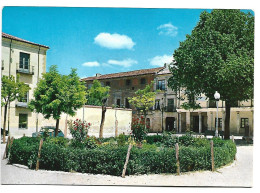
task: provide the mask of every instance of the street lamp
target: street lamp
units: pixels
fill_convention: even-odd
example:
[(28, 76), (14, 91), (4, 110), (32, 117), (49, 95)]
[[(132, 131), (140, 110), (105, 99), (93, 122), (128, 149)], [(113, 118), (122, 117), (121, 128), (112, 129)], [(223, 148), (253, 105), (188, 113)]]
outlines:
[(161, 117), (162, 121), (161, 119), (162, 125), (162, 133), (164, 130), (163, 122), (163, 118), (164, 104), (164, 99), (162, 97), (161, 105), (161, 109), (162, 115)]
[(214, 97), (216, 101), (217, 110), (216, 119), (216, 125), (215, 136), (218, 137), (218, 102), (220, 98), (220, 94), (216, 91), (214, 95)]

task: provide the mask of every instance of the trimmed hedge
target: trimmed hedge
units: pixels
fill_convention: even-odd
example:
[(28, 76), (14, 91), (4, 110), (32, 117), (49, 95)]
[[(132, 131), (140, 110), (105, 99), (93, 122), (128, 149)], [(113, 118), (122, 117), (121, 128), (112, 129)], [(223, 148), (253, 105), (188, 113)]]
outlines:
[[(54, 143), (47, 140), (43, 144), (41, 152), (40, 165), (40, 169), (63, 171), (73, 171), (85, 173), (102, 174), (121, 176), (124, 165), (127, 152), (128, 146), (103, 146), (103, 145), (93, 149), (80, 149), (62, 145), (67, 143)], [(157, 146), (148, 144), (143, 146), (141, 149), (134, 146), (131, 151), (130, 158), (127, 167), (126, 174), (129, 175), (137, 174), (164, 173), (176, 173), (175, 148), (155, 147)], [(209, 140), (205, 139), (199, 139), (193, 138), (193, 142), (186, 142), (186, 146), (180, 145), (179, 155), (181, 172), (200, 170), (211, 170), (211, 154)], [(10, 151), (9, 160), (10, 163), (17, 163), (26, 165), (30, 168), (35, 168), (40, 138), (32, 138), (24, 137), (19, 139), (15, 139), (12, 147)], [(214, 139), (214, 148), (215, 168), (217, 168), (232, 162), (236, 152), (236, 145), (230, 140), (225, 141), (220, 139)]]

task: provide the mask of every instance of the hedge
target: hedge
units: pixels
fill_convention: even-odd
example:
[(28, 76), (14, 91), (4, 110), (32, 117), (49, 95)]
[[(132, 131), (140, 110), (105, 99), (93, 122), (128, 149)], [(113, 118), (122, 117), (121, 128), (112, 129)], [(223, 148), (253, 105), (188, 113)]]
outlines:
[[(63, 171), (73, 171), (85, 173), (102, 174), (121, 176), (124, 165), (127, 152), (128, 146), (102, 146), (92, 149), (75, 149), (56, 143), (52, 143), (45, 141), (42, 146), (40, 162), (40, 169)], [(173, 148), (158, 147), (151, 145), (144, 146), (141, 149), (134, 146), (131, 151), (130, 158), (127, 166), (126, 175), (143, 174), (176, 173), (176, 168), (175, 149)], [(211, 155), (210, 146), (208, 142), (205, 146), (189, 146), (180, 145), (179, 154), (181, 172), (201, 170), (211, 170)], [(26, 165), (30, 168), (35, 168), (39, 144), (39, 139), (24, 137), (19, 139), (15, 139), (9, 153), (9, 162)], [(214, 142), (214, 155), (215, 169), (232, 162), (236, 153), (236, 145), (230, 140), (227, 141), (215, 139)], [(201, 143), (205, 144), (206, 140)]]

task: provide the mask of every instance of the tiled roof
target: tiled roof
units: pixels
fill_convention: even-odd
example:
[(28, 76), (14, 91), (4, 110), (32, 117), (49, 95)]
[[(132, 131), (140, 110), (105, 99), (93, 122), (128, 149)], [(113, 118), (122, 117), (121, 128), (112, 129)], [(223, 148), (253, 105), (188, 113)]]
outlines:
[(96, 80), (108, 79), (117, 78), (134, 76), (150, 74), (154, 74), (158, 72), (163, 69), (165, 68), (163, 67), (159, 67), (157, 68), (145, 69), (132, 71), (116, 73), (108, 74), (97, 76), (84, 78), (82, 79), (83, 81)]
[(44, 45), (42, 45), (28, 41), (14, 36), (7, 34), (3, 32), (2, 33), (2, 37), (3, 37), (14, 40), (24, 42), (30, 44), (39, 46), (49, 49), (49, 47)]

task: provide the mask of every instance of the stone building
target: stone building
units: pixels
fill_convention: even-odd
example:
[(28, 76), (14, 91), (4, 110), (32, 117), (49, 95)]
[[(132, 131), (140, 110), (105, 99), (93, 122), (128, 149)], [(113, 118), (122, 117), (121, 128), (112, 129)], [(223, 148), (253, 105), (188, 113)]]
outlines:
[[(6, 130), (9, 125), (10, 133), (14, 136), (31, 135), (31, 133), (36, 131), (37, 128), (41, 126), (41, 121), (43, 118), (42, 116), (32, 112), (28, 108), (28, 104), (29, 100), (33, 97), (33, 91), (42, 75), (42, 73), (46, 73), (46, 53), (49, 48), (48, 46), (42, 45), (25, 40), (2, 32), (2, 46), (1, 69), (1, 78), (3, 75), (8, 76), (12, 75), (16, 78), (19, 73), (20, 77), (20, 81), (25, 83), (29, 85), (31, 89), (22, 99), (11, 102), (10, 107), (7, 113), (10, 114), (10, 121), (7, 120)], [(4, 109), (2, 106), (1, 113), (1, 128), (3, 128)]]
[[(98, 74), (94, 77), (90, 77), (82, 79), (86, 82), (86, 87), (90, 88), (92, 84), (93, 80), (99, 80), (103, 85), (110, 86), (110, 95), (107, 106), (119, 106), (123, 108), (131, 108), (126, 97), (132, 97), (136, 90), (144, 88), (146, 84), (150, 84), (154, 80), (154, 91), (157, 91), (154, 107), (150, 109), (147, 118), (147, 122), (150, 126), (150, 131), (148, 132), (155, 133), (165, 131), (174, 131), (177, 133), (184, 133), (187, 129), (199, 133), (204, 133), (205, 130), (215, 130), (216, 124), (216, 114), (217, 110), (215, 101), (208, 100), (205, 96), (196, 99), (196, 103), (199, 103), (202, 108), (195, 110), (186, 110), (182, 108), (182, 103), (189, 101), (184, 96), (184, 93), (174, 91), (168, 87), (168, 79), (172, 76), (167, 66), (165, 63), (164, 67), (140, 70), (118, 73), (102, 75)], [(230, 127), (231, 134), (240, 135), (244, 135), (246, 126), (249, 124), (250, 136), (253, 136), (253, 115), (254, 109), (253, 104), (253, 100), (246, 101), (239, 101), (236, 106), (231, 108)], [(219, 102), (218, 119), (218, 131), (224, 131), (225, 109), (225, 102), (220, 100)], [(133, 110), (133, 115), (137, 113), (137, 112)], [(184, 100), (179, 99), (184, 98)]]

